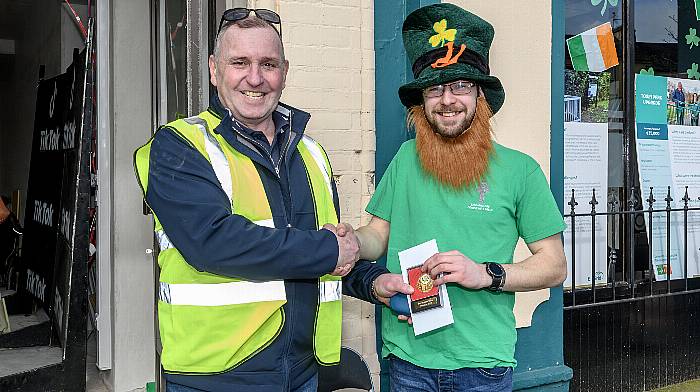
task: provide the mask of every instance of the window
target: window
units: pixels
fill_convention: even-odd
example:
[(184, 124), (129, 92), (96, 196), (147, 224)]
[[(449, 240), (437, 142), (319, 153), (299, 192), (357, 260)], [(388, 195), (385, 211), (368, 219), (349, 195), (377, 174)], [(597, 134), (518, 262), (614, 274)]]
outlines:
[[(648, 141), (637, 131), (644, 123), (634, 116), (641, 110), (634, 84), (638, 74), (654, 77), (661, 87), (656, 100), (646, 100), (663, 106), (660, 133), (672, 134), (675, 129), (694, 134), (700, 117), (700, 21), (693, 0), (567, 0), (565, 27), (567, 43), (565, 78), (565, 172), (565, 202), (576, 201), (565, 208), (569, 228), (565, 234), (565, 245), (570, 266), (565, 302), (567, 306), (683, 289), (697, 285), (693, 280), (689, 284), (681, 272), (686, 272), (692, 279), (700, 270), (696, 243), (700, 239), (700, 211), (695, 211), (700, 193), (700, 182), (693, 179), (700, 170), (693, 161), (700, 149), (700, 140), (688, 137), (680, 139), (667, 136), (664, 144), (654, 145), (652, 149), (639, 148)], [(649, 218), (651, 185), (664, 184), (653, 188), (655, 218)], [(688, 186), (689, 200), (684, 200), (684, 186)], [(690, 252), (686, 268), (684, 251)], [(683, 214), (689, 215), (688, 223), (683, 223)], [(687, 244), (682, 239), (686, 231), (689, 237)], [(680, 82), (683, 91), (674, 92)], [(665, 212), (667, 206), (678, 211)], [(660, 156), (669, 162), (660, 162)], [(647, 232), (652, 231), (651, 242)]]
[[(623, 168), (626, 163), (623, 158), (623, 133), (624, 127), (623, 104), (625, 97), (623, 89), (624, 67), (622, 48), (623, 31), (621, 2), (605, 0), (596, 6), (591, 0), (567, 0), (565, 28), (569, 51), (566, 56), (565, 83), (565, 135), (565, 185), (564, 194), (565, 202), (569, 202), (573, 196), (578, 204), (574, 213), (588, 213), (595, 193), (596, 211), (604, 213), (613, 207), (612, 202), (624, 199)], [(619, 218), (602, 216), (596, 217), (594, 231), (592, 219), (567, 220), (568, 228), (565, 233), (567, 257), (570, 263), (569, 276), (565, 287), (591, 287), (594, 276), (596, 285), (605, 285), (616, 278), (618, 266), (608, 264), (611, 250), (619, 253), (620, 242), (616, 232), (610, 230), (613, 226), (620, 227)], [(615, 45), (608, 57), (617, 59), (617, 65), (606, 64), (603, 68), (592, 63), (598, 59), (588, 59), (588, 63), (572, 62), (572, 56), (576, 56), (574, 45), (580, 34), (607, 27), (608, 31), (608, 40)], [(565, 213), (571, 213), (570, 209), (565, 204)], [(570, 232), (573, 226), (576, 230), (575, 235)], [(598, 71), (593, 73), (580, 68)], [(595, 257), (595, 269), (591, 262)], [(590, 36), (582, 39), (590, 40)]]
[(162, 124), (198, 113), (207, 107), (209, 95), (208, 55), (210, 51), (208, 46), (210, 30), (210, 12), (217, 2), (204, 0), (176, 0), (170, 1), (158, 0), (154, 2), (156, 20), (155, 24), (157, 53), (156, 69), (154, 71), (157, 97), (155, 122)]

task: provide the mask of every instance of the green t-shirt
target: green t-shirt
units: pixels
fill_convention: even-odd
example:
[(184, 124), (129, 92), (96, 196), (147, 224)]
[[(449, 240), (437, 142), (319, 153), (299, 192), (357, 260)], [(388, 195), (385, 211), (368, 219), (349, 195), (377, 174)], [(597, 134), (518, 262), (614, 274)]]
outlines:
[[(391, 222), (387, 256), (387, 268), (394, 273), (400, 273), (398, 252), (435, 238), (440, 252), (457, 250), (479, 263), (490, 262), (511, 263), (518, 236), (528, 243), (540, 240), (563, 231), (565, 226), (546, 179), (537, 162), (525, 154), (496, 144), (483, 182), (468, 189), (456, 190), (439, 184), (421, 168), (415, 146), (415, 140), (409, 140), (403, 144), (389, 166), (366, 209), (371, 214)], [(514, 350), (517, 337), (513, 312), (514, 292), (493, 293), (487, 290), (473, 290), (451, 283), (447, 287), (455, 323), (416, 337), (411, 326), (398, 320), (391, 310), (385, 307), (382, 314), (383, 358), (391, 354), (424, 368), (452, 370), (467, 367), (515, 366)]]

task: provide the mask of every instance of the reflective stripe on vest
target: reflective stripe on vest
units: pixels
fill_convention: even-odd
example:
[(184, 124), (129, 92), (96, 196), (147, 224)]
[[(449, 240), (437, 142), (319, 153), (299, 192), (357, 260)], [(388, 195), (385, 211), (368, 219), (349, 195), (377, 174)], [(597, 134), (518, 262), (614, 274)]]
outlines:
[(254, 221), (253, 223), (259, 226), (261, 226), (271, 228), (275, 228), (273, 219), (265, 219), (267, 220), (262, 220)]
[(207, 131), (207, 125), (205, 121), (198, 117), (185, 118), (184, 121), (196, 127), (203, 135), (205, 149), (208, 154), (211, 165), (222, 188), (226, 194), (230, 203), (232, 200), (232, 184), (229, 164), (223, 151), (216, 138)]
[(160, 251), (163, 251), (168, 249), (173, 248), (173, 246), (168, 237), (163, 230), (156, 230), (156, 237), (158, 241), (159, 245)]
[(320, 148), (316, 142), (312, 139), (304, 134), (301, 140), (317, 164), (322, 170), (322, 174), (324, 175), (324, 179), (328, 189), (328, 192), (332, 199), (333, 194), (331, 184), (331, 171), (329, 166)]
[(326, 281), (320, 282), (319, 301), (321, 303), (334, 301), (338, 301), (342, 300), (342, 280), (335, 280), (333, 281)]
[(170, 284), (160, 281), (159, 299), (164, 302), (173, 305), (214, 306), (231, 305), (260, 302), (275, 301), (284, 301), (286, 297), (284, 281), (252, 282), (242, 281), (211, 284)]

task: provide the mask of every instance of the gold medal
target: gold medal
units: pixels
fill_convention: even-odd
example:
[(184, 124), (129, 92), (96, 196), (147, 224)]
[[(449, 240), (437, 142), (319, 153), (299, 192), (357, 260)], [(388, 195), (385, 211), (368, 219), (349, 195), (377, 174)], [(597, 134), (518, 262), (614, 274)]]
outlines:
[(431, 290), (433, 287), (433, 280), (428, 273), (423, 273), (418, 279), (418, 289), (423, 292), (427, 292)]

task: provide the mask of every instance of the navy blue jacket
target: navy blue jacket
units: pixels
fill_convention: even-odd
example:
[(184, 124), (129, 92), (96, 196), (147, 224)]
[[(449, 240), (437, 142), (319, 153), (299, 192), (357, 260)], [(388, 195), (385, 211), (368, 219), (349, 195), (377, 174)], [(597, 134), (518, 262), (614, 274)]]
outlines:
[(685, 96), (683, 91), (676, 88), (673, 91), (672, 97), (672, 101), (680, 106), (683, 106), (685, 102)]
[[(283, 391), (296, 388), (315, 375), (317, 368), (313, 352), (313, 330), (318, 298), (317, 278), (334, 270), (339, 255), (335, 235), (327, 230), (317, 230), (313, 201), (304, 165), (296, 146), (299, 142), (310, 117), (308, 113), (280, 104), (292, 112), (290, 119), (292, 132), (282, 133), (282, 158), (278, 173), (268, 154), (249, 147), (240, 141), (244, 136), (214, 94), (208, 111), (223, 120), (215, 130), (234, 148), (251, 158), (261, 178), (273, 214), (276, 229), (258, 226), (239, 215), (232, 215), (229, 200), (220, 185), (210, 163), (194, 148), (171, 128), (165, 126), (158, 130), (151, 145), (150, 164), (146, 201), (158, 217), (170, 240), (189, 264), (199, 270), (226, 276), (254, 280), (284, 279), (288, 303), (284, 305), (286, 320), (279, 337), (261, 352), (230, 371), (214, 375), (166, 375), (166, 381), (209, 391), (245, 390), (250, 391)], [(387, 272), (383, 267), (361, 260), (343, 281), (344, 294), (376, 303), (369, 292), (371, 283), (379, 274)], [(334, 202), (339, 215), (338, 191), (333, 183)]]

